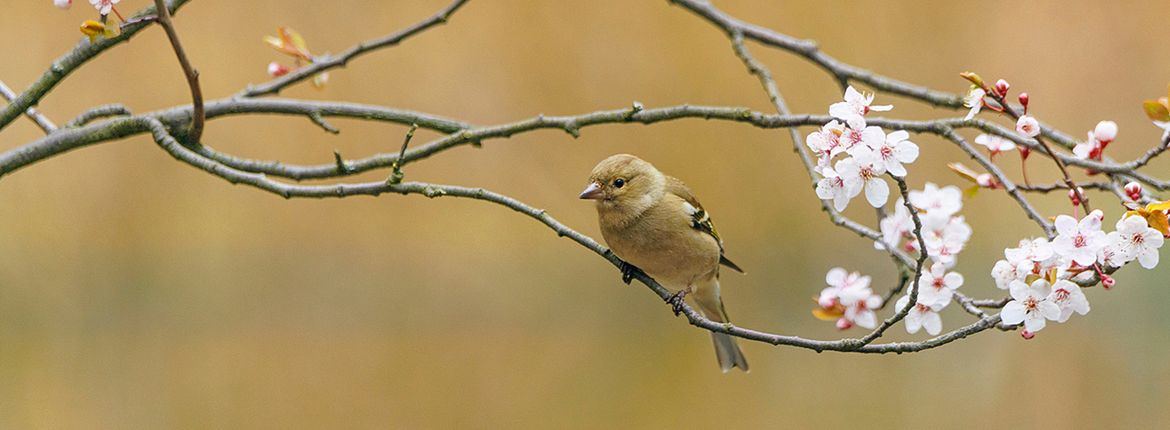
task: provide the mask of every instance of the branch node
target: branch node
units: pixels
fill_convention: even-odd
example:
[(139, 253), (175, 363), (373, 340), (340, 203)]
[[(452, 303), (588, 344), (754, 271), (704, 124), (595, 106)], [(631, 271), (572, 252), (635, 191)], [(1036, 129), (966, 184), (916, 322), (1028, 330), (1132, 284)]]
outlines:
[(342, 156), (339, 151), (335, 149), (333, 152), (334, 156), (335, 163), (338, 174), (342, 175), (346, 175), (352, 172), (352, 168), (345, 163)]
[(623, 120), (629, 121), (637, 114), (644, 110), (644, 105), (640, 102), (634, 101), (631, 106), (630, 110), (626, 112), (623, 116)]
[(325, 119), (323, 115), (320, 111), (312, 111), (308, 113), (308, 116), (313, 123), (317, 125), (323, 129), (327, 132), (333, 134), (339, 134), (340, 130), (328, 123)]
[(391, 185), (397, 185), (403, 180), (404, 174), (401, 169), (401, 167), (406, 161), (405, 156), (407, 148), (414, 134), (418, 127), (418, 123), (412, 123), (410, 128), (406, 134), (398, 156), (392, 164), (392, 174), (386, 179), (386, 184)]
[(574, 122), (568, 122), (563, 127), (564, 131), (570, 135), (574, 138), (580, 138), (580, 130), (578, 125)]

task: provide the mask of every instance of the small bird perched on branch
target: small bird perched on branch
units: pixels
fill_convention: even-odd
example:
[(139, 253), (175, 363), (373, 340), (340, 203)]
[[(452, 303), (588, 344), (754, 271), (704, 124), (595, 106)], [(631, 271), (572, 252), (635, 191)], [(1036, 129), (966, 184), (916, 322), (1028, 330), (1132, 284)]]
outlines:
[[(721, 264), (742, 273), (742, 269), (725, 257), (722, 243), (709, 216), (692, 193), (682, 181), (664, 174), (651, 164), (632, 155), (618, 154), (601, 161), (592, 171), (589, 184), (580, 195), (581, 199), (595, 200), (602, 235), (611, 250), (621, 259), (634, 267), (623, 267), (624, 279), (628, 284), (633, 270), (640, 269), (663, 285), (677, 291), (670, 299), (677, 314), (685, 296), (691, 295), (704, 317), (717, 322), (729, 323), (720, 295), (719, 270)], [(747, 372), (748, 365), (734, 338), (726, 334), (712, 332), (718, 363), (725, 373), (735, 366)]]

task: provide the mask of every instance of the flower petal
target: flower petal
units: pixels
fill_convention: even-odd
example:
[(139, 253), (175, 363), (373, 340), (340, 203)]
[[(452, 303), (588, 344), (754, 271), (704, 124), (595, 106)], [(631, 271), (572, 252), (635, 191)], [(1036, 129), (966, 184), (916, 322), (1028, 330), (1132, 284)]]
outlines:
[(866, 197), (868, 201), (873, 207), (878, 208), (884, 207), (888, 199), (889, 193), (889, 188), (886, 182), (878, 178), (871, 178), (866, 184), (865, 191)]

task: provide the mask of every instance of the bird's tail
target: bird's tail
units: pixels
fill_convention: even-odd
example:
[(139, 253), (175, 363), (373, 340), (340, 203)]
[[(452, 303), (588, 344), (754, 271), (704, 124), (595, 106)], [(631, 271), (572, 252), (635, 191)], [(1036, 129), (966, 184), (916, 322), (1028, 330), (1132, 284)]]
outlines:
[[(713, 276), (710, 281), (697, 283), (694, 287), (692, 294), (701, 313), (707, 318), (717, 322), (730, 322), (728, 318), (721, 299), (719, 282), (717, 276)], [(720, 368), (726, 373), (733, 367), (737, 367), (746, 372), (749, 368), (748, 364), (734, 337), (723, 333), (711, 332)]]

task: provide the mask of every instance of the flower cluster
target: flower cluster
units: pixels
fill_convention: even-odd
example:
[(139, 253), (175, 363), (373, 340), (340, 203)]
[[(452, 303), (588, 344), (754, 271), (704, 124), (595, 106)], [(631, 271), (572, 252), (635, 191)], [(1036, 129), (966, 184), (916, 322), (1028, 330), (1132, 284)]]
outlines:
[(901, 130), (887, 133), (879, 127), (866, 125), (865, 115), (872, 111), (889, 111), (893, 106), (872, 106), (873, 94), (865, 95), (849, 86), (844, 96), (844, 101), (832, 104), (829, 109), (830, 116), (840, 119), (831, 121), (807, 137), (807, 143), (817, 158), (816, 172), (822, 176), (816, 187), (817, 196), (824, 200), (832, 200), (836, 211), (843, 211), (852, 199), (864, 190), (868, 201), (874, 208), (883, 207), (889, 198), (889, 185), (880, 177), (887, 173), (900, 177), (906, 175), (905, 165), (914, 162), (919, 154), (919, 147), (908, 139), (910, 134)]
[[(941, 331), (941, 320), (938, 313), (952, 302), (954, 290), (963, 285), (964, 279), (960, 273), (949, 271), (957, 263), (957, 257), (971, 237), (972, 229), (958, 213), (962, 207), (962, 191), (954, 186), (940, 187), (932, 183), (926, 183), (923, 190), (909, 192), (910, 203), (918, 211), (922, 226), (922, 241), (931, 260), (929, 270), (923, 272), (918, 282), (918, 292), (916, 304), (906, 314), (906, 327), (909, 334), (917, 333), (922, 327), (933, 336)], [(874, 245), (878, 248), (900, 248), (910, 252), (920, 252), (920, 244), (915, 234), (912, 216), (900, 199), (895, 212), (880, 222), (882, 240)], [(911, 304), (908, 294), (898, 300), (895, 307), (900, 311)]]
[(1094, 275), (1107, 289), (1116, 282), (1106, 273), (1135, 261), (1148, 270), (1154, 268), (1159, 262), (1158, 250), (1163, 246), (1165, 233), (1150, 226), (1147, 217), (1136, 214), (1127, 214), (1115, 224), (1115, 231), (1107, 233), (1102, 230), (1104, 215), (1099, 209), (1078, 220), (1065, 214), (1057, 217), (1055, 223), (1057, 235), (1052, 241), (1042, 238), (1021, 240), (1016, 248), (1005, 249), (1004, 258), (996, 263), (991, 272), (997, 286), (1010, 291), (1012, 299), (1004, 308), (1001, 317), (1005, 324), (1013, 325), (1023, 323), (1025, 328), (1024, 336), (1028, 338), (1045, 327), (1046, 321), (1066, 322), (1074, 312), (1083, 315), (1090, 310), (1089, 304), (1080, 288), (1080, 283), (1095, 282)]
[(813, 310), (813, 314), (819, 319), (830, 321), (835, 321), (838, 329), (845, 330), (855, 325), (871, 329), (876, 327), (877, 318), (874, 309), (881, 307), (883, 303), (881, 296), (874, 294), (870, 287), (871, 277), (863, 276), (856, 272), (848, 273), (845, 269), (837, 267), (830, 270), (825, 277), (828, 285), (815, 300), (820, 307)]

